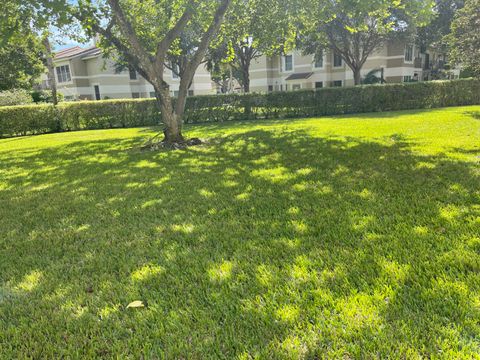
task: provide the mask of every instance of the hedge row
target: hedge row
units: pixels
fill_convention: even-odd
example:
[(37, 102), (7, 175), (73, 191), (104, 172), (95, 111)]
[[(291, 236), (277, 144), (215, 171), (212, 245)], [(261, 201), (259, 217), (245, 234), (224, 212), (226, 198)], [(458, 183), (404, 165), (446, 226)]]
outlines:
[(32, 103), (33, 99), (29, 92), (23, 89), (13, 89), (7, 90), (0, 91), (0, 106), (7, 106), (24, 105)]
[[(427, 108), (480, 104), (480, 80), (461, 80), (380, 85), (372, 85), (344, 88), (332, 88), (263, 94), (197, 96), (188, 98), (184, 119), (186, 123), (215, 122), (241, 120), (312, 116)], [(161, 119), (154, 99), (126, 99), (121, 100), (91, 101), (64, 103), (55, 108), (50, 105), (37, 105), (0, 107), (0, 136), (8, 136), (89, 129), (148, 126), (160, 124)]]

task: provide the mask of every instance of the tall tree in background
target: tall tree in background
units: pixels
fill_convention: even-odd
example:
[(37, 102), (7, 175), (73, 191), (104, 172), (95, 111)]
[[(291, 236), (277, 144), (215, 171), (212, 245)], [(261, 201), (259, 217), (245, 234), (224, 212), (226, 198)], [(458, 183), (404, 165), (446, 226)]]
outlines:
[(444, 52), (446, 49), (446, 45), (444, 39), (444, 37), (450, 33), (451, 24), (457, 11), (464, 7), (464, 0), (436, 0), (434, 8), (435, 15), (431, 22), (426, 26), (419, 28), (417, 36), (419, 45), (425, 50), (429, 47), (433, 47)]
[(49, 86), (52, 92), (52, 101), (54, 105), (58, 103), (53, 61), (53, 54), (50, 41), (50, 25), (48, 12), (36, 0), (4, 0), (2, 11), (0, 15), (0, 28), (2, 36), (0, 43), (0, 88), (4, 89), (19, 88), (31, 89), (47, 68)]
[(250, 92), (250, 68), (254, 60), (259, 58), (263, 55), (271, 55), (283, 51), (284, 45), (293, 35), (291, 24), (288, 20), (287, 2), (278, 0), (237, 0), (232, 5), (232, 9), (228, 16), (220, 38), (210, 59), (215, 65), (211, 68), (220, 68), (219, 63), (227, 64), (232, 67), (232, 73), (241, 85), (245, 93)]
[(5, 0), (2, 4), (2, 11), (0, 14), (0, 31), (2, 35), (0, 39), (0, 89), (4, 90), (7, 89), (19, 88), (30, 89), (34, 83), (44, 71), (44, 67), (42, 63), (43, 51), (41, 40), (34, 28), (35, 23), (33, 9), (21, 3), (21, 1)]
[(344, 61), (352, 71), (356, 85), (361, 84), (361, 70), (369, 55), (382, 46), (384, 42), (402, 34), (412, 33), (416, 27), (426, 25), (433, 15), (433, 2), (429, 0), (331, 0), (300, 0), (296, 17), (300, 20), (299, 35), (299, 44), (305, 53), (319, 55), (326, 49), (330, 49), (341, 56)]
[(464, 68), (468, 70), (476, 77), (480, 78), (480, 0), (466, 0), (464, 8), (457, 12), (451, 25), (451, 32), (446, 38), (450, 48), (450, 60), (460, 64)]
[[(51, 9), (51, 16), (60, 16), (60, 20), (67, 19), (75, 19), (80, 22), (87, 34), (93, 37), (99, 35), (102, 39), (101, 43), (110, 45), (153, 86), (164, 125), (164, 143), (171, 145), (184, 142), (182, 131), (183, 117), (188, 90), (196, 70), (203, 60), (210, 43), (217, 34), (232, 0), (146, 0), (142, 1), (132, 0), (110, 0), (100, 1), (80, 0), (74, 3), (66, 0), (43, 0), (43, 4)], [(197, 47), (192, 48), (185, 62), (180, 82), (178, 98), (173, 103), (168, 83), (164, 80), (164, 72), (171, 59), (172, 51), (186, 34), (193, 29), (198, 39)]]
[(54, 56), (49, 38), (49, 32), (44, 32), (42, 41), (44, 54), (43, 58), (45, 67), (46, 65), (47, 71), (48, 85), (52, 93), (52, 99), (53, 105), (57, 105), (58, 103), (57, 88), (57, 84), (55, 75)]

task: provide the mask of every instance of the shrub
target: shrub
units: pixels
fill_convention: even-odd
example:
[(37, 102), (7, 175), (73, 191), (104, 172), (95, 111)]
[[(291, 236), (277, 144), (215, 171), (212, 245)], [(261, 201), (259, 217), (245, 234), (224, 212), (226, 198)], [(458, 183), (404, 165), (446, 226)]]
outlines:
[[(370, 85), (342, 88), (332, 88), (263, 94), (194, 96), (187, 99), (184, 121), (188, 123), (213, 122), (288, 117), (303, 117), (355, 113), (442, 107), (480, 104), (480, 80), (464, 79), (460, 80), (377, 85)], [(144, 126), (148, 126), (160, 124), (160, 114), (157, 109), (155, 99), (127, 99), (123, 100), (89, 101), (63, 103), (56, 107), (49, 105), (4, 107), (0, 109), (0, 136), (8, 136), (26, 134), (36, 134), (45, 132)]]
[(20, 89), (13, 89), (11, 90), (0, 91), (0, 106), (6, 106), (23, 105), (32, 103), (32, 97), (26, 90)]
[(127, 100), (115, 100), (93, 101), (71, 102), (60, 104), (57, 109), (61, 130), (68, 131), (86, 129), (99, 129), (158, 125), (160, 122), (160, 114), (158, 110), (154, 99), (129, 99)]
[(0, 134), (3, 136), (9, 136), (33, 134), (38, 134), (62, 130), (59, 123), (56, 109), (51, 105), (27, 105), (23, 106), (10, 106), (0, 107)]
[[(50, 103), (53, 101), (52, 96), (52, 91), (50, 90), (39, 90), (37, 91), (33, 91), (31, 94), (34, 103)], [(57, 98), (58, 102), (60, 102), (64, 100), (64, 98), (63, 94), (57, 92)]]

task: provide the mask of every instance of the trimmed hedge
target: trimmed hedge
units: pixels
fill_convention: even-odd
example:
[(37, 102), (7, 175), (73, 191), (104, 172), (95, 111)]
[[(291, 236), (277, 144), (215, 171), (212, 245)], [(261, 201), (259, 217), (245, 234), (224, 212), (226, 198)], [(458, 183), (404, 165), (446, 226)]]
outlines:
[[(344, 88), (332, 88), (263, 94), (194, 96), (188, 98), (184, 118), (185, 123), (218, 122), (237, 120), (301, 117), (383, 111), (443, 107), (480, 104), (480, 80), (468, 79), (460, 80), (361, 86)], [(160, 125), (161, 118), (154, 99), (126, 99), (124, 100), (86, 101), (59, 104), (56, 108), (51, 105), (40, 105), (0, 107), (0, 137), (72, 130), (147, 126)]]
[(0, 106), (11, 106), (31, 104), (33, 101), (32, 97), (29, 92), (23, 89), (14, 89), (8, 90), (0, 91)]

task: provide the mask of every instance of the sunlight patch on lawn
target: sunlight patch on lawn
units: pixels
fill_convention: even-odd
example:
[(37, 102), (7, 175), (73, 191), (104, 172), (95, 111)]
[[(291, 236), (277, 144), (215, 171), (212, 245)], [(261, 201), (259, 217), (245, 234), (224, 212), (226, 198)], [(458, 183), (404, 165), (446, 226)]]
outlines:
[(214, 265), (208, 270), (208, 274), (211, 281), (214, 282), (222, 282), (231, 278), (234, 267), (234, 263), (230, 261), (222, 261), (221, 263)]
[(426, 226), (415, 226), (413, 230), (414, 230), (414, 233), (418, 235), (423, 236), (427, 235), (429, 232), (429, 228)]
[(305, 256), (304, 255), (296, 257), (295, 262), (291, 268), (289, 272), (292, 279), (296, 281), (302, 282), (306, 282), (312, 280), (316, 280), (316, 273), (312, 269), (312, 264), (310, 260)]
[(362, 216), (352, 216), (352, 217), (354, 221), (352, 226), (353, 228), (354, 229), (358, 231), (367, 229), (370, 225), (374, 223), (375, 219), (376, 218), (372, 215), (366, 215)]
[(163, 200), (161, 199), (155, 199), (147, 201), (142, 204), (141, 208), (144, 209), (150, 208), (163, 203)]
[(273, 279), (273, 271), (269, 269), (269, 268), (266, 264), (262, 264), (258, 266), (257, 265), (256, 274), (256, 278), (259, 283), (263, 286), (269, 286), (271, 283)]
[(291, 224), (295, 232), (302, 234), (306, 233), (308, 231), (308, 227), (306, 223), (302, 221), (291, 220)]
[(279, 320), (285, 322), (292, 323), (296, 321), (299, 317), (300, 313), (300, 309), (295, 305), (291, 304), (287, 304), (282, 306), (276, 310), (276, 315)]
[(374, 327), (378, 329), (382, 326), (381, 317), (376, 303), (381, 303), (385, 304), (385, 296), (383, 297), (378, 295), (373, 297), (368, 294), (361, 293), (349, 297), (344, 300), (339, 302), (338, 307), (342, 312), (344, 318), (348, 328), (352, 329), (361, 329), (365, 327)]
[(165, 268), (161, 266), (153, 264), (146, 264), (132, 273), (131, 277), (133, 281), (143, 281), (165, 272)]
[(23, 280), (16, 286), (16, 289), (21, 290), (26, 292), (30, 292), (34, 290), (37, 286), (38, 287), (43, 276), (42, 272), (38, 271), (39, 270), (35, 270), (24, 276)]
[(211, 191), (207, 189), (203, 188), (204, 189), (200, 189), (199, 192), (200, 195), (205, 198), (210, 198), (214, 196), (215, 196), (215, 192)]
[(171, 180), (171, 176), (169, 175), (167, 175), (163, 177), (154, 181), (153, 180), (153, 185), (160, 187), (166, 183)]
[[(280, 353), (282, 358), (293, 359), (304, 359), (308, 351), (307, 345), (303, 342), (301, 338), (295, 335), (290, 335), (279, 344)], [(273, 345), (276, 347), (278, 345)]]
[(465, 211), (465, 209), (464, 209), (452, 204), (449, 204), (445, 206), (441, 206), (439, 209), (439, 213), (440, 217), (449, 221), (453, 221), (459, 218)]
[(249, 192), (242, 192), (244, 193), (237, 194), (235, 197), (236, 199), (240, 201), (244, 201), (248, 200), (251, 196), (251, 193)]
[(253, 177), (257, 177), (269, 181), (273, 183), (286, 181), (294, 177), (293, 176), (286, 167), (278, 166), (279, 167), (261, 169), (252, 171), (251, 174)]
[(299, 175), (306, 176), (311, 174), (314, 170), (312, 168), (306, 167), (307, 168), (302, 168), (297, 170), (296, 173)]
[(98, 313), (98, 317), (99, 316), (101, 320), (105, 320), (117, 313), (118, 313), (121, 307), (119, 304), (114, 304), (116, 305), (107, 305), (101, 309)]
[(147, 160), (142, 160), (135, 164), (135, 167), (140, 168), (151, 168), (149, 169), (158, 168), (159, 166), (159, 164), (155, 162)]
[(173, 232), (187, 234), (191, 234), (195, 230), (195, 226), (193, 224), (189, 223), (185, 223), (183, 224), (175, 224), (171, 226), (171, 229)]

